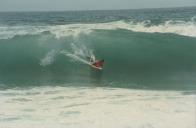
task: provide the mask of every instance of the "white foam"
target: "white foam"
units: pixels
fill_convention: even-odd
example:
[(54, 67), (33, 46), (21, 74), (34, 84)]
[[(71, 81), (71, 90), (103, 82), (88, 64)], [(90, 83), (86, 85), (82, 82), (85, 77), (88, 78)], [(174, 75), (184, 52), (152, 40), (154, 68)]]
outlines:
[(147, 28), (145, 23), (141, 24), (140, 23), (136, 25), (133, 26), (133, 28), (129, 28), (130, 30), (138, 32), (142, 32), (153, 33), (157, 32), (160, 33), (173, 33), (186, 36), (195, 37), (196, 37), (196, 23), (192, 22), (177, 21), (173, 22), (175, 21), (166, 21), (165, 23), (158, 25), (153, 25), (148, 27)]
[(141, 90), (119, 89), (105, 88), (97, 87), (99, 88), (65, 87), (38, 87), (36, 88), (21, 90), (4, 90), (0, 91), (0, 127), (5, 128), (52, 128), (56, 127), (61, 128), (98, 128), (102, 127), (107, 128), (179, 128), (195, 128), (195, 110), (196, 108), (195, 95), (182, 95), (181, 92), (169, 91), (147, 91)]
[(66, 36), (71, 36), (69, 35), (77, 36), (82, 33), (84, 34), (88, 34), (92, 32), (94, 30), (98, 30), (100, 29), (105, 30), (109, 30), (122, 29), (129, 30), (137, 32), (156, 33), (154, 32), (163, 33), (174, 33), (180, 35), (188, 36), (192, 37), (196, 37), (196, 23), (193, 21), (187, 21), (189, 22), (181, 21), (167, 21), (161, 24), (157, 25), (148, 25), (151, 23), (148, 21), (134, 23), (136, 22), (132, 22), (116, 21), (114, 22), (105, 23), (87, 24), (80, 24), (64, 25), (56, 26), (51, 28), (52, 31), (50, 32), (52, 33), (58, 38)]
[(69, 36), (73, 36), (76, 37), (81, 34), (88, 34), (92, 32), (93, 30), (102, 29), (107, 30), (124, 29), (133, 31), (137, 32), (156, 33), (154, 32), (163, 33), (174, 33), (180, 35), (188, 36), (192, 37), (196, 37), (196, 24), (194, 18), (192, 20), (188, 21), (174, 21), (170, 20), (158, 25), (151, 25), (150, 22), (151, 21), (137, 22), (136, 23), (131, 21), (130, 22), (118, 21), (106, 23), (102, 23), (84, 24), (71, 24), (65, 25), (45, 26), (8, 26), (4, 26), (0, 27), (0, 39), (4, 39), (11, 38), (17, 35), (35, 34), (39, 34), (43, 32), (48, 31), (55, 35), (57, 39), (58, 38)]
[(39, 34), (47, 30), (48, 27), (44, 26), (0, 26), (0, 39), (6, 39), (13, 38), (15, 36), (20, 35), (18, 36), (27, 35), (32, 35)]

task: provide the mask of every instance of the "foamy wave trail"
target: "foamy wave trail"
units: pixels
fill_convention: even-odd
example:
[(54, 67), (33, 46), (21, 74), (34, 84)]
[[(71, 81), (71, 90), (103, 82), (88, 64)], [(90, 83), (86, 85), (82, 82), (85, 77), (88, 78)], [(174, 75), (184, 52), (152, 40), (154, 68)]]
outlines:
[(0, 27), (0, 39), (4, 39), (11, 38), (18, 35), (32, 35), (39, 34), (43, 32), (47, 32), (47, 31), (53, 34), (58, 38), (64, 37), (67, 36), (73, 36), (75, 37), (82, 33), (84, 34), (88, 34), (92, 32), (94, 30), (110, 30), (123, 29), (137, 32), (154, 33), (172, 33), (185, 36), (196, 37), (196, 23), (194, 19), (194, 18), (190, 21), (174, 21), (170, 20), (163, 23), (157, 24), (156, 25), (152, 24), (150, 20), (139, 22), (135, 22), (131, 21), (127, 22), (123, 21), (119, 21), (104, 23), (83, 24), (73, 24), (65, 25), (45, 26), (20, 26), (6, 27), (4, 26)]

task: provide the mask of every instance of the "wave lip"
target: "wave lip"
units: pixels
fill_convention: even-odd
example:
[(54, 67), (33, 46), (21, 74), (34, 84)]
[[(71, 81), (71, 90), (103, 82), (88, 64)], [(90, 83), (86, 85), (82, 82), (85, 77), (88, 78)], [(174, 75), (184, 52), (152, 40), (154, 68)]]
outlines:
[(152, 25), (148, 27), (145, 25), (147, 25), (149, 24), (144, 22), (142, 23), (137, 23), (137, 25), (133, 25), (133, 28), (129, 28), (129, 30), (136, 31), (136, 32), (140, 32), (155, 33), (155, 32), (162, 33), (172, 33), (185, 36), (196, 37), (196, 23), (193, 21), (187, 21), (189, 22), (181, 21), (175, 21), (169, 20), (171, 21), (167, 21), (162, 24), (156, 25)]
[(10, 26), (12, 27), (6, 26), (0, 26), (0, 39), (6, 39), (13, 38), (15, 36), (31, 35), (40, 34), (48, 29), (47, 28), (46, 26)]
[(156, 32), (161, 33), (172, 33), (180, 35), (192, 37), (196, 37), (196, 23), (193, 17), (190, 21), (175, 21), (169, 20), (157, 25), (152, 24), (150, 21), (136, 22), (131, 21), (127, 22), (123, 21), (123, 20), (105, 23), (82, 24), (71, 24), (65, 25), (45, 26), (14, 26), (10, 27), (6, 26), (0, 26), (0, 39), (5, 39), (12, 38), (17, 35), (32, 35), (39, 34), (43, 32), (48, 31), (53, 34), (57, 38), (59, 38), (67, 36), (73, 36), (75, 37), (81, 34), (81, 33), (85, 34), (89, 34), (90, 33), (94, 30), (110, 30), (123, 29), (132, 31), (137, 32), (156, 33)]

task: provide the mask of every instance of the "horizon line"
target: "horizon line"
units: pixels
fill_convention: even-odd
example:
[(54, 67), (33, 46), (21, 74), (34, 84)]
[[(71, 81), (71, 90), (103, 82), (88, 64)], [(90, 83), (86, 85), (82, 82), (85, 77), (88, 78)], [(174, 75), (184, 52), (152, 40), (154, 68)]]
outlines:
[(146, 10), (150, 9), (148, 10), (153, 9), (165, 9), (180, 8), (192, 8), (196, 7), (196, 5), (194, 6), (183, 6), (167, 7), (154, 7), (150, 8), (152, 7), (146, 8), (136, 8), (132, 9), (128, 8), (122, 9), (91, 9), (81, 10), (83, 9), (79, 10), (29, 10), (31, 11), (27, 10), (26, 11), (24, 10), (17, 10), (13, 11), (15, 10), (5, 11), (0, 11), (0, 13), (5, 12), (5, 13), (8, 12), (8, 13), (11, 12), (20, 12), (18, 13), (23, 12), (78, 12), (82, 11), (80, 12), (91, 11), (111, 11), (126, 10)]

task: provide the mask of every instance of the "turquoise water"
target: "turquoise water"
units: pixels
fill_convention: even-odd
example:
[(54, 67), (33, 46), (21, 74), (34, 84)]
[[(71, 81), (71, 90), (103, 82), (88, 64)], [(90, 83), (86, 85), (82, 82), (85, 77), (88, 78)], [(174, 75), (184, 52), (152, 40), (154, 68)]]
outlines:
[[(196, 7), (190, 8), (177, 8), (161, 9), (105, 11), (57, 12), (0, 12), (0, 78), (1, 88), (23, 87), (47, 85), (55, 86), (62, 85), (69, 83), (70, 86), (85, 86), (118, 87), (145, 89), (187, 90), (196, 90), (196, 49)], [(83, 62), (86, 61), (86, 56), (94, 56), (98, 59), (105, 59), (105, 63), (103, 71), (97, 71), (91, 68)], [(73, 57), (73, 56), (79, 57), (83, 61)]]

